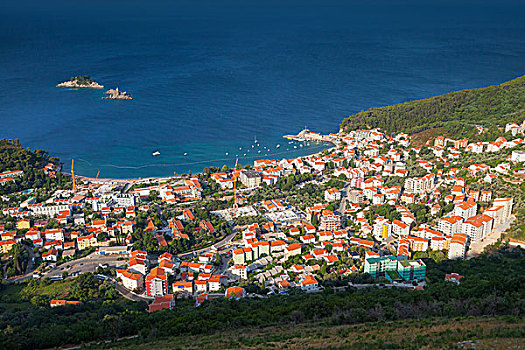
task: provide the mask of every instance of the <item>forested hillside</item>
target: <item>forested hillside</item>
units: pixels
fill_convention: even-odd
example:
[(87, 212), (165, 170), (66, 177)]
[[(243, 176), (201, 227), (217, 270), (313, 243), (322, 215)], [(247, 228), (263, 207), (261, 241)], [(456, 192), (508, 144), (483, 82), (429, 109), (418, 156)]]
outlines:
[[(491, 316), (512, 316), (512, 322), (518, 329), (523, 323), (525, 292), (525, 251), (518, 248), (500, 247), (470, 260), (446, 260), (438, 263), (426, 258), (428, 287), (421, 291), (400, 289), (380, 288), (357, 289), (350, 287), (336, 293), (332, 288), (327, 288), (321, 293), (307, 294), (293, 290), (289, 296), (274, 296), (262, 299), (226, 300), (222, 298), (204, 302), (202, 306), (196, 308), (193, 300), (178, 300), (174, 310), (165, 310), (149, 314), (145, 311), (146, 304), (114, 299), (87, 301), (78, 306), (52, 308), (34, 299), (32, 286), (37, 282), (20, 285), (0, 284), (0, 349), (17, 349), (45, 348), (138, 335), (133, 344), (157, 340), (161, 337), (183, 337), (208, 335), (234, 331), (239, 334), (248, 334), (253, 328), (274, 327), (275, 333), (262, 337), (264, 341), (281, 341), (284, 335), (278, 330), (299, 324), (315, 324), (316, 335), (325, 327), (345, 326), (345, 335), (353, 336), (347, 325), (357, 325), (365, 334), (367, 329), (386, 327), (380, 331), (392, 331), (384, 322), (398, 323), (412, 320), (418, 324), (437, 318), (443, 319), (445, 324), (455, 322), (455, 318)], [(481, 333), (461, 332), (453, 334), (453, 338), (439, 338), (446, 342), (472, 337), (482, 337)], [(445, 274), (455, 272), (465, 276), (459, 285), (444, 281)], [(242, 337), (241, 344), (231, 343), (219, 347), (248, 348), (252, 345), (247, 337)], [(513, 335), (514, 325), (511, 330), (501, 329), (499, 334), (505, 337), (523, 338), (523, 332)], [(175, 347), (176, 343), (156, 344), (148, 348)], [(407, 348), (405, 340), (397, 339), (398, 345), (386, 348)], [(470, 319), (470, 327), (476, 327), (477, 321)], [(371, 343), (374, 339), (361, 339), (364, 344)], [(412, 348), (421, 348), (424, 344), (420, 342)], [(343, 281), (334, 276), (334, 283)], [(495, 333), (490, 333), (485, 336), (497, 337)], [(110, 344), (115, 348), (120, 348), (119, 344)], [(289, 348), (291, 344), (285, 344), (284, 348)], [(74, 293), (71, 298), (79, 298)], [(389, 340), (382, 336), (378, 339)], [(295, 337), (295, 332), (288, 336)], [(329, 331), (326, 338), (331, 338)]]
[[(346, 131), (368, 128), (380, 128), (388, 134), (392, 133), (405, 132), (412, 134), (431, 128), (444, 127), (444, 133), (450, 136), (484, 140), (483, 136), (492, 137), (498, 132), (497, 126), (503, 126), (510, 121), (521, 123), (525, 118), (525, 75), (502, 84), (483, 88), (458, 91), (439, 96), (378, 108), (372, 108), (350, 116), (343, 120), (341, 127)], [(481, 125), (489, 129), (487, 133), (478, 135), (475, 125)]]
[(50, 189), (54, 186), (63, 186), (68, 182), (68, 177), (57, 171), (55, 177), (50, 177), (40, 170), (51, 162), (56, 167), (60, 166), (58, 158), (51, 157), (46, 151), (38, 149), (33, 151), (28, 148), (23, 148), (17, 139), (13, 140), (0, 139), (0, 173), (8, 171), (21, 170), (25, 173), (22, 177), (16, 177), (14, 182), (10, 182), (0, 185), (0, 194), (6, 194), (27, 189), (36, 187)]

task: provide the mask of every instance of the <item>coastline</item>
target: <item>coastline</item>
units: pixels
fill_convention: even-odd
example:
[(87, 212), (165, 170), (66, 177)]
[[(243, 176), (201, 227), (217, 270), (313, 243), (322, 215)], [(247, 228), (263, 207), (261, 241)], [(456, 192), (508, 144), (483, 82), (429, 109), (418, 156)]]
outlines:
[[(166, 180), (178, 179), (182, 178), (180, 174), (176, 176), (153, 176), (141, 178), (114, 178), (110, 177), (102, 178), (98, 178), (99, 183), (136, 183), (157, 181)], [(285, 157), (280, 159), (291, 159), (309, 157), (322, 154), (323, 150), (331, 149), (338, 146), (332, 141), (330, 140), (310, 140), (308, 141), (318, 142), (326, 144), (331, 144), (321, 150), (301, 156), (289, 158)], [(96, 182), (97, 180), (95, 177), (80, 175), (75, 170), (75, 177), (80, 180), (91, 182)], [(301, 138), (304, 130), (296, 135), (285, 135), (281, 136), (285, 139), (296, 138)], [(269, 156), (265, 157), (263, 156), (261, 157), (251, 157), (256, 159), (273, 159)], [(202, 174), (204, 167), (197, 172), (192, 172), (192, 174)], [(71, 175), (71, 173), (66, 171), (62, 171), (63, 174)], [(282, 152), (285, 153), (295, 152), (294, 151)]]
[(102, 89), (105, 87), (95, 82), (87, 85), (79, 84), (75, 82), (70, 81), (66, 81), (56, 85), (56, 87), (73, 88), (78, 88), (97, 89)]

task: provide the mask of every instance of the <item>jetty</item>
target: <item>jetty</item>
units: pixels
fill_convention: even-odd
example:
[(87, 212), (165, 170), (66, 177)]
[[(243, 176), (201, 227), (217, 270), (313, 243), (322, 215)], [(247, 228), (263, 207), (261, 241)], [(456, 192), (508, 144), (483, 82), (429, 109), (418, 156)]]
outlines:
[(117, 86), (117, 88), (115, 89), (110, 89), (104, 93), (108, 95), (109, 96), (102, 97), (102, 99), (111, 99), (128, 100), (132, 100), (132, 97), (128, 93), (124, 91), (120, 91)]
[(328, 142), (332, 142), (332, 140), (329, 136), (321, 135), (320, 133), (312, 132), (309, 130), (305, 128), (300, 132), (296, 135), (284, 135), (283, 138), (294, 141), (298, 141), (300, 142), (305, 141)]
[(85, 88), (100, 89), (104, 88), (104, 86), (94, 81), (94, 79), (87, 75), (83, 76), (81, 76), (71, 77), (69, 81), (67, 81), (57, 84), (56, 87), (77, 88)]

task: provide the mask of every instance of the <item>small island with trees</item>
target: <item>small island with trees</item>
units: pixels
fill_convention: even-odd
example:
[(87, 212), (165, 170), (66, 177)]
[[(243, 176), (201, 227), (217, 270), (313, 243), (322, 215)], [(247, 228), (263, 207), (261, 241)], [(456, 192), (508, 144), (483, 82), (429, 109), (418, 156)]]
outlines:
[(101, 98), (104, 99), (119, 99), (130, 100), (133, 98), (128, 93), (124, 91), (120, 91), (117, 86), (117, 88), (115, 89), (110, 89), (104, 93), (108, 95), (107, 96)]
[(58, 84), (57, 87), (80, 88), (88, 88), (101, 89), (105, 87), (94, 81), (95, 80), (88, 75), (83, 75), (85, 76), (81, 76), (71, 77), (69, 81), (66, 81)]

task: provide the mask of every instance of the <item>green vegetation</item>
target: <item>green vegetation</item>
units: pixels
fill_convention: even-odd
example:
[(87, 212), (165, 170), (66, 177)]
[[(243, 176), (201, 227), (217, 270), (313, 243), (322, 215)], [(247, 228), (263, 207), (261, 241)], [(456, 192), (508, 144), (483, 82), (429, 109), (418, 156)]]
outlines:
[[(159, 245), (155, 236), (150, 232), (145, 230), (148, 217), (152, 219), (157, 227), (163, 226), (163, 222), (180, 215), (180, 208), (169, 208), (159, 212), (156, 204), (150, 202), (150, 209), (146, 212), (142, 211), (138, 212), (134, 220), (136, 224), (134, 232), (132, 233), (134, 249), (159, 253), (168, 252), (174, 254), (178, 254), (211, 245), (222, 239), (227, 235), (231, 233), (231, 229), (228, 223), (224, 220), (209, 212), (220, 207), (221, 203), (219, 201), (206, 199), (195, 203), (194, 213), (195, 219), (189, 222), (185, 222), (183, 233), (189, 235), (189, 240), (185, 239), (175, 239), (170, 235), (163, 235), (168, 244), (164, 246)], [(212, 234), (206, 230), (201, 229), (199, 225), (202, 220), (209, 221), (213, 226), (215, 230)]]
[(4, 195), (32, 188), (42, 189), (48, 192), (53, 189), (58, 187), (63, 188), (68, 184), (69, 176), (65, 176), (60, 171), (56, 172), (56, 177), (50, 177), (40, 170), (49, 163), (60, 166), (58, 158), (50, 157), (47, 152), (36, 148), (33, 152), (28, 148), (23, 148), (20, 144), (18, 139), (12, 140), (0, 139), (0, 172), (19, 170), (24, 172), (23, 176), (14, 178), (15, 182), (10, 182), (0, 185), (0, 194)]
[[(521, 123), (524, 119), (525, 101), (525, 75), (502, 84), (478, 89), (472, 89), (453, 92), (444, 95), (378, 108), (371, 108), (366, 111), (362, 111), (343, 120), (341, 127), (346, 131), (359, 129), (380, 128), (389, 134), (396, 133), (402, 131), (412, 134), (433, 128), (444, 127), (443, 133), (454, 138), (466, 137), (470, 140), (494, 140), (501, 132), (498, 128), (502, 123), (513, 122)], [(474, 126), (481, 125), (489, 129), (480, 136)]]
[[(278, 199), (284, 199), (290, 204), (303, 210), (307, 207), (324, 201), (324, 190), (328, 188), (326, 185), (318, 183), (314, 183), (314, 176), (310, 174), (303, 174), (301, 175), (292, 175), (283, 177), (277, 182), (275, 186), (262, 186), (256, 189), (253, 194), (249, 197), (250, 202), (254, 203), (267, 200)], [(330, 185), (339, 185), (338, 181), (334, 180)]]
[(525, 240), (525, 186), (522, 180), (518, 181), (508, 176), (506, 177), (500, 177), (496, 178), (489, 184), (481, 181), (470, 184), (471, 190), (489, 190), (493, 192), (492, 197), (493, 199), (499, 197), (512, 197), (514, 202), (513, 207), (513, 211), (515, 214), (516, 220), (513, 221), (509, 228), (505, 233), (505, 237)]
[(334, 326), (321, 323), (291, 324), (286, 327), (248, 328), (209, 335), (170, 337), (162, 334), (148, 339), (132, 339), (104, 345), (100, 344), (87, 347), (103, 349), (117, 347), (121, 349), (237, 349), (243, 348), (256, 349), (356, 349), (429, 349), (462, 348), (459, 344), (465, 341), (468, 349), (471, 341), (477, 348), (488, 349), (517, 349), (525, 341), (524, 322), (523, 317), (504, 316), (496, 317), (435, 318), (420, 322), (416, 320), (389, 322), (377, 322), (364, 325), (350, 325)]
[(92, 79), (89, 75), (86, 75), (82, 76), (71, 77), (70, 80), (70, 81), (75, 82), (80, 85), (89, 85), (95, 82), (93, 78)]
[(29, 260), (29, 254), (26, 249), (22, 244), (18, 243), (13, 245), (13, 246), (7, 255), (11, 256), (11, 258), (4, 261), (1, 261), (4, 259), (0, 259), (0, 277), (4, 277), (4, 269), (5, 271), (5, 276), (8, 278), (18, 275), (24, 274)]
[[(248, 328), (275, 327), (282, 329), (299, 324), (315, 322), (316, 326), (343, 329), (356, 329), (347, 325), (361, 324), (358, 329), (380, 329), (390, 324), (421, 326), (430, 325), (436, 318), (446, 324), (456, 322), (458, 317), (475, 317), (466, 321), (470, 333), (456, 332), (452, 337), (446, 333), (434, 335), (448, 341), (462, 340), (466, 337), (485, 334), (483, 329), (476, 329), (476, 320), (483, 316), (496, 317), (506, 315), (513, 315), (507, 319), (513, 324), (518, 323), (518, 329), (499, 328), (502, 333), (487, 333), (495, 337), (523, 338), (523, 326), (519, 332), (525, 310), (525, 288), (525, 251), (504, 246), (470, 260), (445, 260), (439, 263), (426, 258), (428, 287), (422, 291), (373, 288), (358, 290), (348, 287), (344, 291), (336, 292), (331, 288), (326, 288), (323, 293), (307, 294), (297, 291), (287, 296), (274, 296), (263, 299), (228, 300), (222, 299), (207, 301), (200, 307), (196, 308), (193, 300), (177, 300), (175, 311), (165, 310), (150, 314), (144, 311), (145, 304), (124, 302), (118, 298), (86, 302), (76, 307), (54, 308), (29, 306), (22, 311), (10, 311), (1, 304), (2, 309), (0, 320), (0, 348), (21, 348), (50, 347), (137, 335), (136, 342), (152, 341), (163, 335), (188, 337), (232, 331), (243, 334), (240, 330)], [(456, 272), (465, 276), (460, 285), (444, 281), (445, 273)], [(424, 337), (408, 337), (401, 347), (416, 348), (425, 341)], [(356, 338), (362, 348), (367, 343), (376, 344), (377, 338), (363, 338)], [(15, 293), (3, 290), (0, 295), (11, 295)], [(229, 347), (238, 348), (240, 344), (232, 343)], [(270, 334), (265, 339), (277, 339)], [(392, 329), (388, 334), (399, 333)], [(250, 341), (244, 336), (241, 341)], [(353, 338), (349, 332), (347, 338)]]

